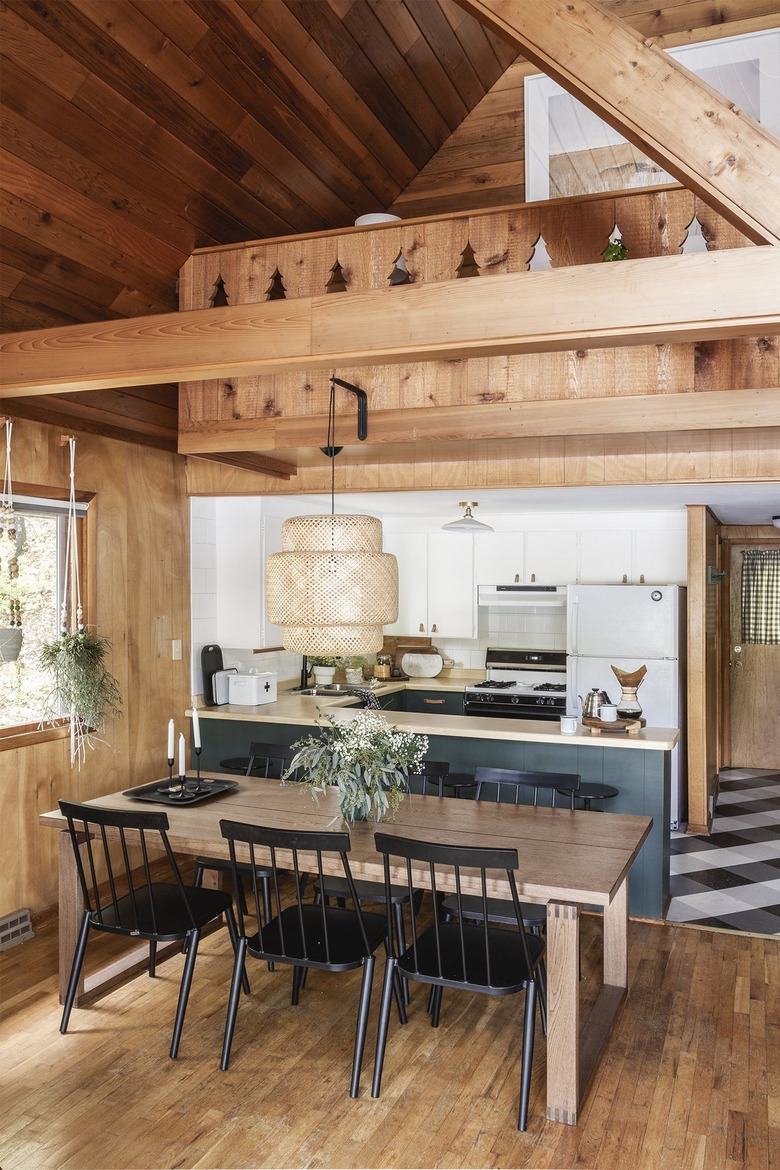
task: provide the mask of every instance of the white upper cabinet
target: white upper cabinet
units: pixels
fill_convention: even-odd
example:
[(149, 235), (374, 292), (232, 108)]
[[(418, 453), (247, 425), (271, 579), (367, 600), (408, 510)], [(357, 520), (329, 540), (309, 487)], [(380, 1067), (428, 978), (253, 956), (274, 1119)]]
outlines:
[(385, 627), (385, 634), (439, 637), (474, 637), (476, 624), (475, 592), (473, 578), (473, 541), (470, 535), (439, 533), (430, 534), (384, 532), (384, 550), (397, 556), (399, 576), (399, 616), (397, 622)]
[(577, 568), (577, 531), (528, 531), (525, 536), (525, 584), (555, 585), (572, 583), (576, 580)]
[(396, 556), (398, 564), (399, 593), (398, 620), (383, 628), (387, 635), (410, 635), (418, 633), (420, 625), (427, 627), (428, 614), (427, 609), (427, 536), (422, 533), (402, 533), (385, 531), (383, 543), (384, 551)]
[(476, 533), (473, 538), (474, 542), (474, 575), (475, 585), (518, 584), (523, 582), (524, 565), (523, 561), (524, 543), (524, 534), (520, 532), (493, 532), (489, 533)]
[(252, 497), (219, 502), (216, 519), (217, 583), (217, 642), (224, 646), (239, 648), (261, 647), (264, 643), (265, 631), (265, 614), (261, 585), (263, 575), (263, 523), (261, 501)]
[(630, 529), (614, 529), (610, 530), (590, 530), (579, 532), (579, 567), (577, 577), (578, 583), (597, 584), (613, 584), (632, 583), (634, 535)]
[(633, 584), (678, 584), (685, 585), (687, 581), (687, 531), (682, 528), (678, 530), (635, 530), (634, 535), (633, 564)]
[(428, 634), (452, 637), (475, 637), (476, 603), (473, 573), (474, 546), (472, 537), (456, 533), (439, 533), (428, 536)]

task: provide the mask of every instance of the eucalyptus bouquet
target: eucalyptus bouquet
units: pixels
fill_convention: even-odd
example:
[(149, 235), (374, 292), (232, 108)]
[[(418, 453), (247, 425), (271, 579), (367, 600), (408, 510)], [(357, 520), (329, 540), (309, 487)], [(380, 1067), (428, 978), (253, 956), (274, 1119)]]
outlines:
[(341, 813), (347, 822), (371, 817), (379, 821), (388, 810), (396, 811), (408, 787), (408, 775), (418, 770), (428, 749), (428, 737), (391, 726), (383, 715), (371, 710), (357, 712), (354, 718), (337, 721), (329, 715), (323, 716), (321, 735), (308, 735), (292, 745), (296, 753), (282, 779), (288, 779), (300, 770), (300, 782), (309, 787), (315, 800), (328, 786), (338, 786)]

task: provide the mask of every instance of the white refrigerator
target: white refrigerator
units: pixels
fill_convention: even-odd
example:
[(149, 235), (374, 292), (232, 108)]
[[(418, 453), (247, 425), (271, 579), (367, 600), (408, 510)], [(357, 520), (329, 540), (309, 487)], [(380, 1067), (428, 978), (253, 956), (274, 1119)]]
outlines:
[(621, 690), (611, 665), (630, 672), (645, 664), (647, 672), (636, 694), (648, 726), (680, 729), (680, 740), (671, 754), (671, 829), (680, 829), (687, 816), (687, 778), (685, 742), (686, 646), (686, 589), (677, 585), (571, 585), (568, 592), (567, 615), (567, 704), (570, 711), (581, 710), (578, 699), (594, 687), (606, 691), (613, 702), (619, 702)]

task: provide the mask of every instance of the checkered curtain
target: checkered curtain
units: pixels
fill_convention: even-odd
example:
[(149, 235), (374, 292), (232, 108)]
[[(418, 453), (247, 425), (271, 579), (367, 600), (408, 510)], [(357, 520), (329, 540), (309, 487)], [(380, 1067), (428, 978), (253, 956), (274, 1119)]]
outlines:
[(780, 550), (743, 550), (741, 594), (742, 638), (743, 643), (780, 644)]

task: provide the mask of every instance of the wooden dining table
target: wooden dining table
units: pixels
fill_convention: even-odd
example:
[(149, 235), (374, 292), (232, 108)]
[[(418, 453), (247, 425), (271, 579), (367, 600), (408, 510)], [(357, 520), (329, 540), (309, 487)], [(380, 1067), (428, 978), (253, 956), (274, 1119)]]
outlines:
[[(581, 1105), (627, 988), (628, 923), (627, 876), (652, 826), (651, 817), (457, 800), (448, 797), (407, 795), (392, 819), (381, 822), (384, 833), (449, 843), (517, 849), (519, 864), (516, 878), (521, 899), (547, 905), (548, 1034), (547, 1039), (547, 1119), (576, 1125)], [(289, 828), (343, 831), (336, 790), (327, 791), (316, 803), (309, 790), (299, 785), (253, 778), (238, 781), (236, 788), (190, 805), (166, 806), (171, 844), (176, 853), (228, 857), (228, 850), (218, 825), (222, 819)], [(68, 832), (61, 832), (59, 859), (59, 937), (60, 995), (63, 999), (84, 909), (73, 851)], [(580, 1019), (579, 938), (581, 907), (597, 907), (603, 912), (603, 979), (599, 994), (586, 1018)], [(75, 1003), (86, 1003), (148, 965), (148, 946), (143, 945), (82, 978)], [(350, 864), (355, 877), (383, 881), (382, 859), (374, 847), (375, 823), (359, 822), (350, 827)], [(160, 810), (162, 805), (141, 802), (120, 792), (89, 800), (90, 805), (110, 808)], [(65, 822), (58, 810), (41, 815), (41, 824), (62, 830)], [(415, 874), (421, 888), (430, 885), (425, 869)], [(333, 874), (342, 872), (335, 857)]]

